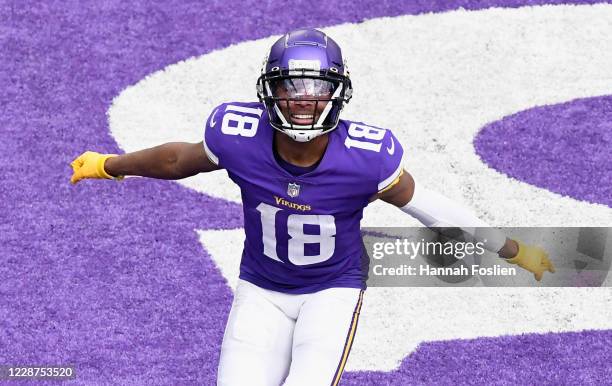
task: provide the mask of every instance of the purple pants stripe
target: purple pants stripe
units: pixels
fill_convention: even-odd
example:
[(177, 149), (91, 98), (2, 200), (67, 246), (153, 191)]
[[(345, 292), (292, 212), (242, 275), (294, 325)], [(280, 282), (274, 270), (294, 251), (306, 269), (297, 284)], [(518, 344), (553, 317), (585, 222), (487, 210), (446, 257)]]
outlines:
[(364, 290), (361, 290), (360, 292), (358, 301), (355, 308), (350, 326), (345, 343), (342, 355), (333, 379), (331, 385), (336, 386), (338, 385), (342, 376), (352, 345), (356, 331), (362, 303), (363, 298)]

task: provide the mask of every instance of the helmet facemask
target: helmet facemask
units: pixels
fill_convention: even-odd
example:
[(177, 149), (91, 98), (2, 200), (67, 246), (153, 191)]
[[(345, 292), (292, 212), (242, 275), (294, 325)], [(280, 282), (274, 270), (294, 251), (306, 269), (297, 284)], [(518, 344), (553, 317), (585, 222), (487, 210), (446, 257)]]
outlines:
[(298, 29), (285, 34), (274, 43), (264, 61), (262, 71), (257, 83), (257, 91), (260, 102), (264, 102), (269, 118), (270, 124), (276, 129), (286, 134), (296, 141), (303, 142), (309, 141), (336, 128), (339, 122), (340, 113), (343, 107), (351, 98), (352, 88), (346, 64), (342, 57), (341, 50), (337, 43), (322, 32), (315, 29)]
[(266, 105), (269, 115), (271, 125), (278, 130), (288, 135), (293, 139), (300, 142), (305, 142), (336, 128), (339, 120), (339, 115), (344, 105), (350, 98), (350, 79), (332, 71), (294, 70), (284, 71), (275, 70), (261, 76), (258, 81), (258, 94), (260, 98)]

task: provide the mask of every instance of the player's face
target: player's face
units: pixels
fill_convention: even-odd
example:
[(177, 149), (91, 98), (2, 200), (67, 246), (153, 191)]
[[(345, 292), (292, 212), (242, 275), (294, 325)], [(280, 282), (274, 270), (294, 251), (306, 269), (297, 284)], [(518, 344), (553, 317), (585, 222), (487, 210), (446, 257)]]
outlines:
[(273, 86), (275, 98), (276, 97), (281, 99), (277, 102), (281, 111), (287, 120), (297, 125), (309, 125), (316, 123), (327, 104), (330, 101), (336, 86), (331, 82), (323, 79), (303, 78), (294, 78), (292, 79), (284, 79), (276, 82)]

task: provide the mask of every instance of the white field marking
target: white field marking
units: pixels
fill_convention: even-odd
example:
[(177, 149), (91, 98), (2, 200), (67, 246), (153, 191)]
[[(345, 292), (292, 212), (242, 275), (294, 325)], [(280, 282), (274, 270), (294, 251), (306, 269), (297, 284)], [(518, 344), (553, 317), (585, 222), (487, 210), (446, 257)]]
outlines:
[(226, 279), (229, 287), (234, 291), (238, 283), (239, 269), (239, 264), (242, 253), (245, 238), (244, 231), (241, 227), (240, 229), (222, 230), (197, 230), (201, 244), (204, 246), (221, 272), (222, 276)]
[[(537, 106), (560, 103), (577, 98), (612, 94), (612, 51), (612, 5), (602, 4), (590, 6), (550, 6), (453, 12), (371, 20), (357, 25), (348, 24), (324, 29), (342, 45), (349, 59), (356, 94), (342, 116), (391, 128), (406, 148), (405, 166), (420, 182), (474, 208), (478, 215), (495, 226), (609, 226), (612, 222), (612, 209), (605, 206), (581, 202), (511, 179), (487, 167), (475, 154), (471, 141), (480, 128), (507, 115)], [(370, 288), (366, 294), (360, 326), (347, 370), (392, 370), (421, 342), (426, 341), (523, 333), (612, 328), (612, 290), (603, 288)], [(121, 92), (109, 110), (110, 131), (126, 152), (170, 141), (200, 141), (205, 120), (215, 104), (233, 100), (254, 100), (254, 85), (264, 53), (276, 37), (243, 43), (169, 66)], [(244, 237), (241, 230), (199, 231), (200, 239), (233, 287)], [(222, 171), (185, 179), (179, 183), (210, 195), (240, 202), (239, 192)], [(417, 225), (416, 221), (379, 202), (367, 207), (363, 225), (390, 226)]]

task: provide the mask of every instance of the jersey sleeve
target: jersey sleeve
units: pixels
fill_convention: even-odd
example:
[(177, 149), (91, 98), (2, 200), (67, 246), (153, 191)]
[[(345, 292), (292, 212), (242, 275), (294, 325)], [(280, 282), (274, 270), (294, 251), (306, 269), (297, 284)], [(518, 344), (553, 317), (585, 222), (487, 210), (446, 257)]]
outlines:
[(379, 193), (390, 188), (398, 182), (403, 170), (403, 162), (402, 162), (404, 151), (402, 146), (400, 143), (390, 130), (387, 130), (383, 139), (382, 146), (380, 153), (381, 157), (378, 181), (378, 191)]
[(222, 152), (223, 147), (222, 144), (222, 134), (220, 130), (220, 120), (223, 110), (223, 104), (213, 109), (205, 124), (203, 145), (207, 156), (211, 162), (220, 167), (222, 167), (222, 161), (223, 157)]

